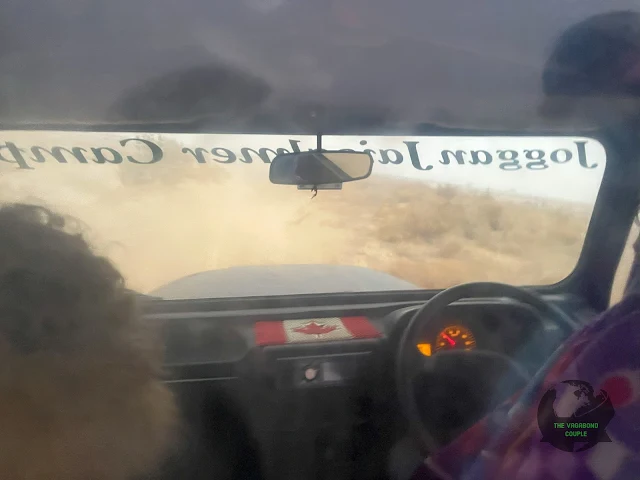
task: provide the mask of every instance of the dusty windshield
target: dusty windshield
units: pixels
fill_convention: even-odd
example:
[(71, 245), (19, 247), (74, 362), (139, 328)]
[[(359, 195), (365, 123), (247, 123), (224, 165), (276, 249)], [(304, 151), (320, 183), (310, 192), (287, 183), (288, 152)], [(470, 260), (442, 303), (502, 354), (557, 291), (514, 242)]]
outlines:
[[(130, 288), (168, 298), (179, 298), (349, 291), (400, 290), (415, 288), (442, 288), (469, 281), (499, 281), (514, 284), (550, 284), (567, 277), (577, 261), (606, 163), (605, 149), (594, 139), (571, 137), (403, 137), (330, 136), (323, 139), (323, 148), (367, 151), (374, 159), (373, 173), (368, 179), (344, 184), (342, 190), (311, 192), (269, 183), (269, 164), (277, 153), (303, 151), (316, 147), (316, 137), (272, 135), (87, 133), (73, 132), (5, 132), (0, 147), (1, 200), (43, 204), (73, 217), (97, 251), (109, 257), (124, 274)], [(178, 289), (166, 288), (191, 275)]]

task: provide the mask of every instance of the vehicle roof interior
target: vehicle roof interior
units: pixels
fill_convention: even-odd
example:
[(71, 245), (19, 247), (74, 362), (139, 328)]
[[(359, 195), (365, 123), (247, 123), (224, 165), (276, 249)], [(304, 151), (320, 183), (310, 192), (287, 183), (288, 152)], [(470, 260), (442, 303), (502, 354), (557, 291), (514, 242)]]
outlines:
[[(545, 0), (515, 4), (502, 0), (478, 3), (471, 0), (440, 0), (426, 4), (417, 0), (383, 1), (311, 1), (293, 2), (244, 0), (232, 3), (191, 0), (178, 4), (164, 0), (151, 2), (39, 1), (28, 4), (12, 3), (5, 5), (1, 58), (5, 68), (0, 80), (0, 124), (4, 127), (62, 125), (75, 128), (158, 129), (157, 123), (175, 131), (229, 130), (279, 133), (417, 132), (432, 131), (435, 125), (470, 129), (583, 131), (603, 124), (603, 104), (593, 101), (593, 92), (566, 91), (552, 96), (543, 92), (541, 81), (553, 45), (564, 30), (593, 15), (634, 7), (633, 0), (606, 2), (583, 0), (578, 9), (572, 1)], [(541, 105), (563, 104), (565, 95), (581, 96), (593, 115), (577, 109), (560, 121), (541, 114)]]

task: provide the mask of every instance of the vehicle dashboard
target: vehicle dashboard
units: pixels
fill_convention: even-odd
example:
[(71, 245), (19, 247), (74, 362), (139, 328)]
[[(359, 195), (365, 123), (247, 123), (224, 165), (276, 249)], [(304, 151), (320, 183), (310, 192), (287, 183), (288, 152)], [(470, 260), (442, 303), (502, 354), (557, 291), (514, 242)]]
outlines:
[[(241, 458), (233, 459), (233, 455), (254, 451), (259, 478), (350, 478), (357, 473), (360, 478), (380, 478), (380, 472), (386, 470), (389, 453), (397, 441), (407, 435), (407, 426), (397, 402), (394, 377), (395, 354), (403, 329), (422, 304), (406, 304), (302, 308), (281, 308), (258, 310), (147, 314), (147, 320), (161, 323), (165, 332), (167, 381), (175, 390), (186, 419), (197, 437), (209, 439), (210, 447), (198, 455), (219, 455), (220, 445), (229, 441), (215, 440), (215, 430), (230, 421), (224, 428), (228, 440), (229, 430), (238, 435), (236, 452), (224, 452), (230, 463), (248, 464)], [(532, 375), (567, 336), (531, 307), (513, 300), (458, 301), (449, 306), (437, 320), (423, 329), (419, 349), (430, 355), (437, 355), (442, 332), (452, 328), (473, 336), (474, 348), (502, 353), (516, 360)], [(378, 334), (368, 338), (331, 339), (264, 345), (259, 345), (257, 326), (268, 322), (279, 323), (296, 320), (324, 325), (327, 319), (356, 318), (365, 318)], [(436, 392), (440, 385), (426, 382), (422, 393)], [(247, 475), (236, 471), (229, 478)], [(431, 352), (424, 351), (424, 344), (430, 345)]]

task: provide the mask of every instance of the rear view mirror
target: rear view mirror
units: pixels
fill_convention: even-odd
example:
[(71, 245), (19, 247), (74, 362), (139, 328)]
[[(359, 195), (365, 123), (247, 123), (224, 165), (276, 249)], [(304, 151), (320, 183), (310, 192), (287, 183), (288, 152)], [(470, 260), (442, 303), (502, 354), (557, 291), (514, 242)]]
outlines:
[(283, 154), (275, 157), (270, 166), (269, 178), (272, 184), (306, 186), (313, 187), (325, 185), (337, 185), (347, 182), (365, 179), (370, 176), (373, 166), (373, 158), (367, 153), (336, 151), (324, 151), (322, 152), (303, 152)]

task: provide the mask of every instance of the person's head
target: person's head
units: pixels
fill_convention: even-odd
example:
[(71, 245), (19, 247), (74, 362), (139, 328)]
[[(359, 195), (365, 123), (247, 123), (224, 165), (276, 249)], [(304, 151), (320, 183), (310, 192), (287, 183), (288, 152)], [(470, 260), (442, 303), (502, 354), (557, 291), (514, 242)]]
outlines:
[(545, 65), (542, 80), (542, 87), (545, 98), (542, 111), (547, 116), (555, 117), (586, 116), (600, 124), (640, 115), (640, 14), (632, 11), (615, 11), (591, 17), (571, 27), (558, 38)]
[(0, 206), (0, 478), (16, 480), (128, 480), (152, 471), (158, 466), (172, 441), (176, 419), (176, 409), (172, 395), (159, 378), (162, 358), (156, 339), (142, 327), (136, 314), (135, 298), (125, 287), (123, 279), (109, 261), (94, 254), (80, 234), (70, 233), (64, 218), (44, 208), (27, 205)]

